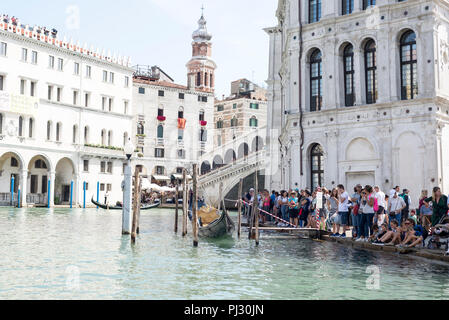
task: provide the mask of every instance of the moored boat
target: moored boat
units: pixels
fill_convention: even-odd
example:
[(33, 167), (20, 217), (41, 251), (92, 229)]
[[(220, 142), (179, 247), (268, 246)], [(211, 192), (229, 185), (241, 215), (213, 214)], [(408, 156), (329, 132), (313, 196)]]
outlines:
[(197, 234), (201, 237), (216, 238), (221, 237), (227, 235), (231, 235), (235, 229), (235, 224), (229, 216), (226, 210), (227, 209), (223, 209), (222, 213), (217, 219), (206, 225), (200, 226)]
[[(116, 206), (118, 205), (113, 206), (109, 206), (104, 204), (102, 204), (96, 201), (92, 198), (91, 201), (93, 204), (103, 209), (110, 210), (121, 210), (124, 208), (121, 206)], [(157, 203), (141, 206), (140, 210), (148, 210), (159, 207), (160, 206), (160, 202), (157, 202)]]

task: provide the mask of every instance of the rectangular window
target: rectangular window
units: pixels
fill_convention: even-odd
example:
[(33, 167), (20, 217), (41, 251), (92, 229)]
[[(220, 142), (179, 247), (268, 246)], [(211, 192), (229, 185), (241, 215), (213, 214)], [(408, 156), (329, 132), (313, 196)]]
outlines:
[(20, 82), (20, 94), (23, 95), (25, 94), (26, 80), (23, 80), (23, 78)]
[(156, 174), (161, 175), (163, 175), (165, 170), (164, 171), (164, 167), (160, 166), (157, 166), (156, 169)]
[(101, 183), (103, 184), (100, 184), (100, 191), (105, 191), (105, 184)]
[(258, 110), (259, 108), (259, 104), (257, 103), (250, 103), (250, 109), (254, 109)]
[(141, 87), (139, 87), (138, 92), (140, 94), (145, 94), (145, 88)]
[(85, 93), (85, 107), (89, 107), (90, 103), (90, 93)]
[(58, 71), (63, 71), (63, 65), (64, 63), (62, 58), (58, 58)]
[(74, 65), (74, 73), (75, 75), (79, 75), (80, 70), (80, 66), (79, 63), (75, 62)]
[(32, 51), (31, 63), (33, 64), (37, 64), (38, 62), (38, 53), (36, 51)]
[(164, 158), (165, 150), (161, 148), (156, 148), (155, 151), (155, 157), (158, 158)]
[(100, 171), (101, 173), (105, 173), (106, 169), (106, 162), (102, 161), (100, 164)]
[(55, 57), (53, 56), (49, 56), (49, 68), (54, 69), (55, 63)]
[(89, 160), (84, 160), (83, 163), (83, 171), (85, 172), (89, 172)]
[(112, 173), (113, 168), (113, 164), (112, 162), (108, 162), (107, 165), (107, 173), (113, 174)]
[(78, 91), (73, 91), (73, 105), (77, 105), (78, 103)]
[(0, 75), (0, 91), (3, 91), (4, 89), (4, 76), (2, 75)]
[(36, 94), (36, 82), (31, 81), (30, 84), (30, 96), (34, 97)]
[(110, 192), (111, 192), (112, 188), (112, 184), (107, 184), (107, 191)]
[(6, 56), (7, 54), (7, 43), (1, 42), (0, 45), (0, 56)]
[(203, 96), (202, 98), (202, 102), (207, 102), (208, 101), (208, 97), (207, 96)]
[(103, 82), (107, 82), (107, 71), (103, 71)]
[(26, 48), (22, 48), (22, 60), (23, 62), (27, 62), (28, 50)]
[(128, 114), (128, 108), (129, 102), (128, 101), (124, 101), (124, 114)]
[(179, 93), (179, 99), (185, 99), (185, 94), (183, 93)]
[(48, 100), (52, 100), (53, 86), (49, 85), (48, 88), (48, 94), (47, 96)]
[(41, 193), (43, 194), (47, 193), (48, 187), (48, 178), (45, 174), (43, 177), (42, 175), (42, 184)]
[(113, 106), (113, 98), (109, 98), (109, 102), (108, 106), (109, 108), (109, 112), (112, 112)]
[(109, 82), (113, 84), (114, 82), (114, 73), (112, 72), (110, 72)]
[(217, 105), (217, 111), (220, 112), (224, 110), (224, 105)]
[(85, 190), (88, 191), (89, 189), (89, 184), (87, 181), (85, 184)]
[(126, 80), (124, 82), (126, 83), (124, 84), (126, 88), (129, 87), (129, 77), (127, 76), (126, 75), (124, 79)]
[(91, 66), (86, 66), (86, 78), (89, 78), (90, 80), (91, 76)]
[(233, 104), (233, 109), (237, 109), (237, 104)]
[(165, 96), (165, 92), (163, 90), (159, 90), (158, 92), (158, 96), (160, 97), (164, 97)]
[(61, 102), (62, 92), (62, 88), (58, 87), (57, 90), (57, 102)]

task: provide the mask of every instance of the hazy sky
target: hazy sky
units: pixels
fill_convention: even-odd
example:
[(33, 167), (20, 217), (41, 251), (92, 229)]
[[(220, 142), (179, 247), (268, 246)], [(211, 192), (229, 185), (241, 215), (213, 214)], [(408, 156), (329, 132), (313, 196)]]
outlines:
[(87, 44), (102, 48), (131, 57), (133, 65), (137, 64), (158, 65), (178, 83), (186, 85), (186, 64), (191, 56), (192, 32), (197, 29), (197, 22), (200, 18), (202, 3), (205, 8), (204, 13), (208, 23), (208, 31), (213, 34), (213, 58), (219, 67), (216, 73), (216, 96), (229, 95), (231, 81), (241, 78), (247, 78), (263, 85), (268, 73), (268, 35), (261, 29), (276, 25), (275, 12), (278, 0), (130, 0), (126, 1), (86, 0), (27, 0), (25, 4), (16, 0), (1, 0), (0, 12), (20, 18), (22, 24), (39, 25), (58, 29), (60, 37), (66, 36), (80, 41), (81, 45)]

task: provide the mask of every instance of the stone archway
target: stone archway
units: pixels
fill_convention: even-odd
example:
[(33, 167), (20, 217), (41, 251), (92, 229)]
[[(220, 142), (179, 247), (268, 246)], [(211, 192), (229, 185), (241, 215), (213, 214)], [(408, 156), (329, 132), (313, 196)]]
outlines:
[(210, 161), (204, 161), (201, 165), (201, 171), (200, 169), (201, 175), (203, 175), (209, 173), (211, 170), (211, 166), (209, 162)]
[(226, 164), (230, 164), (236, 160), (236, 154), (234, 150), (233, 149), (229, 149), (225, 154), (224, 163)]
[(54, 196), (55, 205), (69, 204), (70, 200), (71, 186), (73, 180), (73, 188), (72, 193), (73, 199), (76, 199), (75, 192), (76, 189), (75, 184), (76, 184), (75, 177), (75, 167), (71, 159), (67, 158), (63, 158), (58, 161), (55, 171)]
[[(0, 156), (0, 205), (11, 205), (12, 200), (14, 205), (17, 204), (18, 194), (19, 189), (22, 190), (27, 187), (25, 182), (24, 186), (24, 181), (26, 182), (26, 174), (24, 174), (24, 168), (23, 161), (22, 157), (18, 154), (14, 152), (7, 152)], [(11, 199), (11, 189), (13, 189), (13, 199)], [(22, 194), (21, 197), (23, 199), (25, 198)]]
[(239, 146), (238, 150), (238, 154), (237, 158), (240, 159), (244, 157), (248, 156), (249, 152), (249, 147), (247, 143), (243, 143)]
[(35, 205), (44, 205), (48, 204), (48, 182), (51, 176), (51, 165), (49, 159), (42, 155), (36, 155), (30, 160), (28, 164), (27, 185), (27, 203)]
[(261, 136), (257, 136), (253, 139), (252, 144), (252, 152), (256, 152), (262, 150), (264, 146), (263, 138), (259, 137)]
[(214, 170), (223, 166), (224, 164), (223, 158), (219, 155), (216, 155), (213, 160), (213, 164), (212, 166), (213, 170)]

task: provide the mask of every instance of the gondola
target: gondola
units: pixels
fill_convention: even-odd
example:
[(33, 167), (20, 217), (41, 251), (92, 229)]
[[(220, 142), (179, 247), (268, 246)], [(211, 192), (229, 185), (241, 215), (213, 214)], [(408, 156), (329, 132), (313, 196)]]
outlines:
[(225, 208), (223, 202), (223, 209), (220, 217), (206, 226), (200, 226), (198, 230), (198, 234), (200, 237), (211, 238), (218, 238), (227, 235), (232, 235), (235, 229), (235, 225), (234, 223), (228, 214)]
[[(92, 198), (91, 200), (93, 204), (103, 209), (110, 210), (121, 210), (124, 208), (121, 206), (108, 206), (104, 204), (102, 204), (96, 201)], [(140, 210), (148, 210), (159, 207), (160, 206), (160, 202), (158, 202), (153, 204), (141, 206)]]

